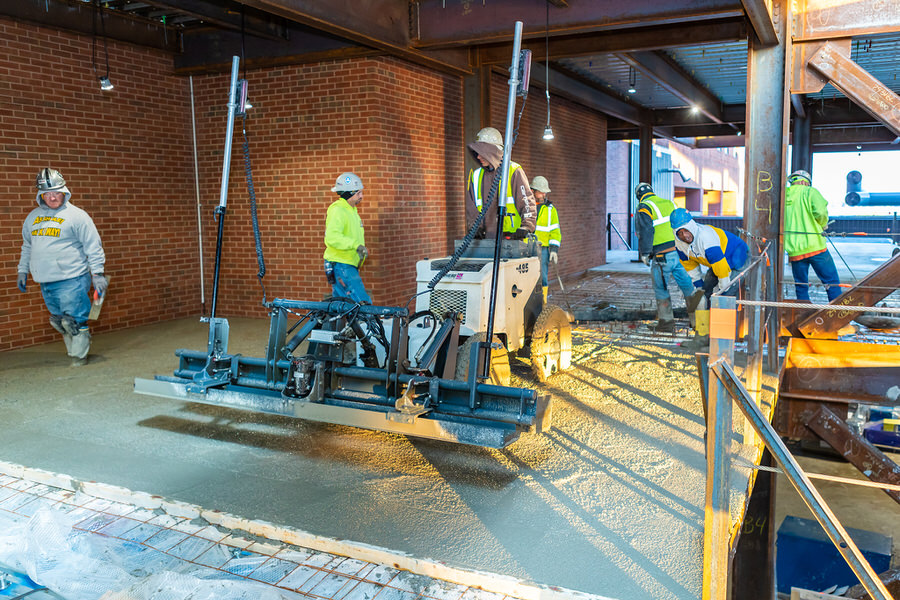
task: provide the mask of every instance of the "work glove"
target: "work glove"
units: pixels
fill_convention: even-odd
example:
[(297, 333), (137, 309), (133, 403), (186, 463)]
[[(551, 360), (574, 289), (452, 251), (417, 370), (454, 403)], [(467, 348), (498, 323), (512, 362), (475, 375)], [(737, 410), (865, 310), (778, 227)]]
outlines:
[(732, 282), (730, 275), (726, 275), (725, 277), (719, 279), (714, 289), (714, 293), (720, 294), (726, 291), (730, 286)]
[(27, 273), (18, 273), (17, 282), (17, 286), (20, 292), (26, 292), (27, 277)]
[(97, 274), (92, 274), (92, 282), (93, 286), (97, 293), (98, 297), (102, 297), (104, 295), (108, 285), (107, 279), (105, 278), (104, 274), (101, 273)]
[(359, 257), (361, 261), (365, 261), (368, 256), (368, 252), (367, 248), (363, 245), (359, 245), (356, 250)]
[(510, 235), (511, 239), (520, 240), (526, 239), (529, 233), (526, 229), (520, 227), (514, 232)]
[(642, 254), (640, 257), (640, 261), (644, 264), (649, 267), (651, 264), (651, 256), (648, 254)]
[(549, 262), (555, 265), (559, 264), (558, 263), (558, 254), (556, 250), (551, 250), (549, 254)]

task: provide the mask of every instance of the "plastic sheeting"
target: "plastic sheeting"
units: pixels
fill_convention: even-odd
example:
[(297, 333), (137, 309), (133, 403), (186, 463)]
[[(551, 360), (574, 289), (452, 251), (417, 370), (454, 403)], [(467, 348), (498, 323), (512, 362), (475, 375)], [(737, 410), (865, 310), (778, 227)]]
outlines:
[(14, 523), (0, 532), (0, 562), (27, 574), (31, 579), (70, 600), (282, 600), (284, 596), (275, 589), (232, 574), (182, 560), (144, 545), (75, 528), (76, 524), (85, 518), (51, 508), (40, 508), (27, 522)]

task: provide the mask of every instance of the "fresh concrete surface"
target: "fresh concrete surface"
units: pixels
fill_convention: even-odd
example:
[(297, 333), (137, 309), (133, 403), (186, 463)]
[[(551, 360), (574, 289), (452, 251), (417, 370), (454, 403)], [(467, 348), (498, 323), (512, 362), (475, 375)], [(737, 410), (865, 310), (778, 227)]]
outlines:
[[(61, 342), (0, 354), (0, 460), (121, 486), (335, 538), (368, 543), (456, 565), (622, 599), (686, 599), (700, 596), (704, 485), (703, 422), (693, 356), (677, 349), (675, 337), (658, 344), (649, 336), (631, 342), (582, 332), (573, 370), (553, 377), (546, 388), (554, 395), (554, 427), (548, 434), (526, 436), (504, 451), (467, 447), (132, 394), (132, 377), (171, 373), (175, 366), (174, 348), (205, 349), (207, 328), (195, 320), (187, 319), (96, 336), (90, 364), (70, 368)], [(231, 320), (231, 351), (261, 357), (268, 328), (266, 320), (236, 319)], [(534, 385), (525, 366), (513, 366), (518, 385)]]

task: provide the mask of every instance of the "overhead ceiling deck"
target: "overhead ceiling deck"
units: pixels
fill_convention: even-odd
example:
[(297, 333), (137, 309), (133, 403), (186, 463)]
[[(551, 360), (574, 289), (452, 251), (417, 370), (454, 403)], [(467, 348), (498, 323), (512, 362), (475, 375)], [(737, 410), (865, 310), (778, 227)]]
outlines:
[[(110, 38), (160, 48), (173, 54), (175, 72), (185, 74), (226, 71), (232, 54), (244, 55), (247, 69), (389, 53), (443, 71), (465, 75), (482, 66), (501, 69), (509, 62), (513, 24), (517, 19), (525, 23), (523, 46), (534, 52), (533, 79), (539, 87), (545, 86), (542, 64), (549, 48), (551, 93), (570, 98), (609, 115), (609, 139), (638, 139), (640, 123), (652, 124), (655, 135), (699, 146), (742, 145), (746, 114), (748, 38), (766, 30), (767, 10), (762, 0), (636, 0), (625, 3), (613, 0), (246, 0), (27, 0), (2, 3), (0, 15), (88, 34), (105, 32)], [(898, 149), (890, 132), (864, 111), (858, 109), (830, 84), (820, 91), (795, 99), (794, 111), (808, 107), (812, 117), (811, 145), (814, 151), (857, 149)], [(852, 37), (851, 58), (893, 92), (900, 92), (897, 56), (900, 52), (900, 33), (875, 33)]]

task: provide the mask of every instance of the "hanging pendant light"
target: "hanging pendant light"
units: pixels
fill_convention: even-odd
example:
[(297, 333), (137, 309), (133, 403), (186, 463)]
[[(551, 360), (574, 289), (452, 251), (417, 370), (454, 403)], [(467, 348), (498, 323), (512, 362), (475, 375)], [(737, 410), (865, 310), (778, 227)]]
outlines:
[(555, 136), (554, 135), (550, 123), (550, 113), (549, 70), (549, 3), (548, 1), (546, 8), (545, 51), (545, 91), (547, 103), (547, 120), (542, 139), (545, 140), (553, 140)]

